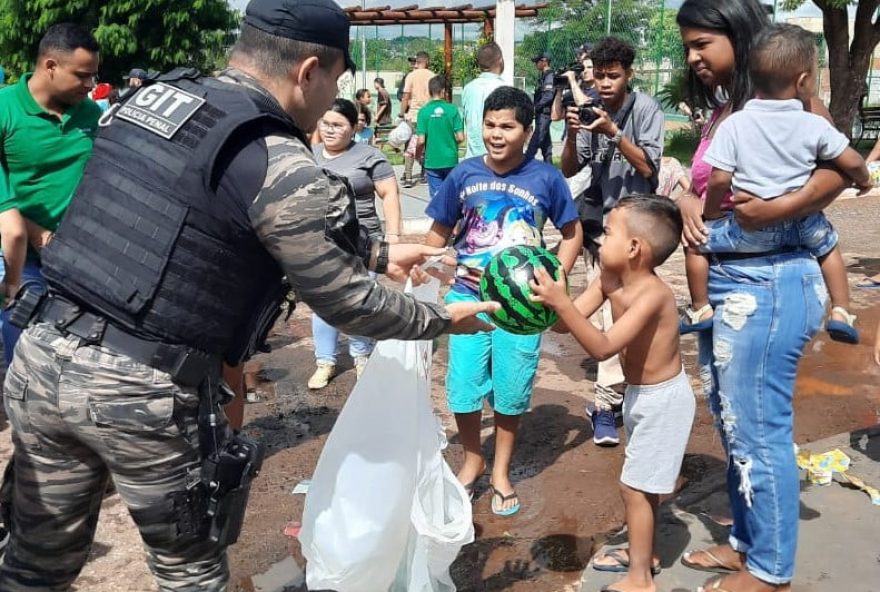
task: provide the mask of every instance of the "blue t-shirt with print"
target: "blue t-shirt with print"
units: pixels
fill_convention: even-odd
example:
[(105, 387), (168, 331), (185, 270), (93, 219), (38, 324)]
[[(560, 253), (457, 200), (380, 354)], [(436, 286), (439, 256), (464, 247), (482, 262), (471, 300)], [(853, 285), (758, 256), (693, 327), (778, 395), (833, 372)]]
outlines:
[(548, 218), (557, 229), (579, 218), (567, 184), (559, 170), (548, 164), (531, 159), (526, 160), (519, 166), (503, 175), (496, 174), (484, 162), (483, 157), (475, 157), (463, 161), (451, 171), (426, 209), (426, 214), (438, 223), (451, 228), (459, 224), (459, 230), (453, 241), (459, 268), (453, 290), (466, 293), (478, 294), (480, 274), (493, 256), (505, 248), (516, 245), (543, 246), (542, 230)]

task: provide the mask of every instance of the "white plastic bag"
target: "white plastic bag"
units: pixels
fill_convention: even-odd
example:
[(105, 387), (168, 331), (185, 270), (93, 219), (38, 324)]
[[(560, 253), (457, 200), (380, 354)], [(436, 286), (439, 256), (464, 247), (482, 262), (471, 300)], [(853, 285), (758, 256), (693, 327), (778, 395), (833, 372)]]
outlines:
[[(365, 370), (346, 403), (324, 447), (307, 494), (300, 535), (309, 589), (343, 592), (429, 592), (450, 592), (456, 590), (447, 571), (462, 546), (473, 540), (472, 509), (466, 493), (442, 457), (445, 438), (433, 411), (430, 397), (431, 341), (409, 342), (390, 340), (378, 343)], [(436, 303), (440, 284), (436, 281), (413, 290), (417, 298)]]
[(401, 120), (399, 124), (388, 133), (388, 143), (393, 147), (404, 147), (413, 135), (413, 131), (411, 127), (405, 120)]

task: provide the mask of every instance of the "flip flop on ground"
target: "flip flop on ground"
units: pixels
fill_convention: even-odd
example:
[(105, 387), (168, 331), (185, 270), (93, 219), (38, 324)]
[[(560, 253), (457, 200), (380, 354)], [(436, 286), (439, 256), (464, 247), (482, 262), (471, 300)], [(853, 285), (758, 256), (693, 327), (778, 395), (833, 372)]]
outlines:
[(475, 499), (475, 492), (474, 490), (477, 479), (471, 482), (463, 485), (464, 490), (468, 494), (470, 503), (473, 503)]
[(880, 280), (877, 280), (871, 277), (867, 277), (856, 284), (856, 287), (863, 288), (880, 288)]
[[(740, 570), (740, 566), (725, 562), (709, 549), (703, 549), (702, 550), (690, 551), (683, 554), (680, 561), (682, 565), (694, 570), (715, 573), (732, 573)], [(698, 553), (702, 554), (709, 559), (712, 563), (701, 563), (693, 561), (693, 556)]]
[[(610, 550), (598, 557), (594, 558), (592, 565), (594, 570), (607, 572), (624, 573), (628, 571), (630, 565), (628, 552), (628, 548), (619, 548)], [(656, 576), (662, 571), (659, 560), (654, 559), (652, 567), (652, 574)], [(611, 562), (603, 563), (598, 563), (604, 560), (611, 560)]]
[(458, 478), (469, 497), (471, 504), (476, 500), (476, 486), (478, 481), (484, 476), (487, 466), (485, 462), (483, 462), (482, 467), (473, 479), (466, 483), (461, 480), (461, 472), (456, 476)]
[[(515, 490), (505, 496), (492, 485), (490, 485), (491, 497), (491, 509), (494, 514), (500, 516), (510, 516), (517, 513), (521, 507), (518, 497)], [(505, 503), (511, 500), (516, 500), (515, 504), (506, 509), (502, 509)], [(501, 500), (496, 506), (496, 499)]]
[[(734, 576), (729, 575), (719, 575), (710, 579), (701, 586), (697, 588), (697, 592), (737, 592), (728, 584), (724, 584), (725, 580)], [(791, 592), (791, 588), (790, 584), (776, 585), (767, 584), (768, 587), (778, 592)]]

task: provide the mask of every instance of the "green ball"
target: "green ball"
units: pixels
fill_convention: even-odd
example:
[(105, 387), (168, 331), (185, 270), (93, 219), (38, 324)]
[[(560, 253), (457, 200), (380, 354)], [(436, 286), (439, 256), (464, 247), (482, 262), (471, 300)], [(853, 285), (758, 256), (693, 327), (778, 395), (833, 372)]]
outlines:
[(483, 301), (495, 301), (501, 303), (501, 308), (490, 315), (494, 323), (500, 328), (511, 333), (522, 335), (534, 335), (542, 332), (556, 323), (559, 319), (554, 310), (541, 304), (530, 300), (532, 293), (528, 283), (534, 279), (535, 267), (544, 267), (555, 280), (560, 277), (561, 264), (555, 255), (540, 247), (521, 245), (506, 248), (495, 255), (489, 262), (484, 271), (480, 284), (481, 297)]

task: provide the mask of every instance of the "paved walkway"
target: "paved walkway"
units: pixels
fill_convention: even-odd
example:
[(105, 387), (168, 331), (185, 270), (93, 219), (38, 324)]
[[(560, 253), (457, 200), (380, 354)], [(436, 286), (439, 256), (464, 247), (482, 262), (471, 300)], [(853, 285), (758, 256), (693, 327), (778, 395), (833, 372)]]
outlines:
[[(799, 542), (794, 590), (798, 592), (877, 592), (880, 588), (880, 546), (877, 539), (880, 526), (880, 506), (872, 505), (867, 494), (849, 485), (836, 482), (826, 486), (814, 486), (802, 481)], [(655, 579), (658, 590), (676, 592), (695, 590), (712, 575), (683, 567), (679, 562), (682, 553), (725, 542), (728, 529), (716, 523), (711, 517), (729, 515), (723, 465), (717, 462), (706, 477), (662, 506), (657, 533), (657, 546), (663, 570)], [(803, 446), (815, 454), (840, 449), (852, 459), (851, 473), (880, 488), (880, 425), (863, 430), (841, 434)], [(595, 592), (618, 579), (621, 575), (595, 571), (590, 564), (583, 573), (581, 591)], [(597, 552), (597, 557), (610, 549), (627, 545), (625, 532), (620, 532)]]

